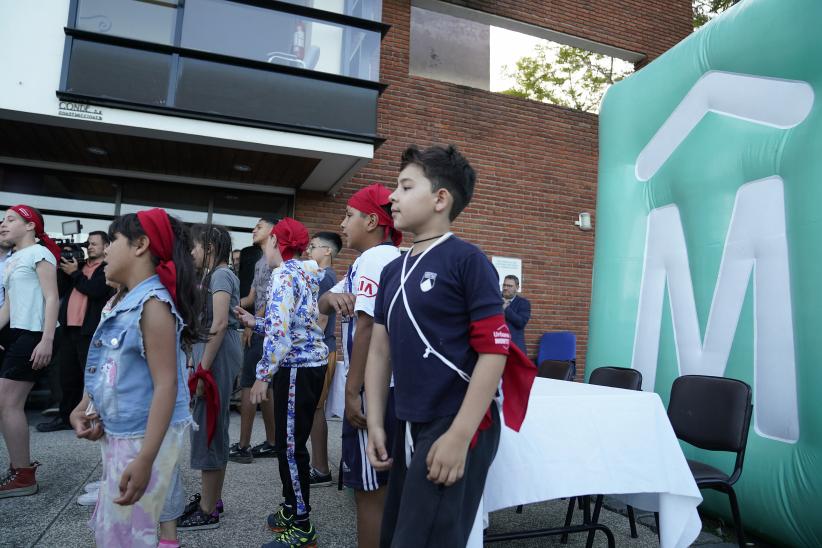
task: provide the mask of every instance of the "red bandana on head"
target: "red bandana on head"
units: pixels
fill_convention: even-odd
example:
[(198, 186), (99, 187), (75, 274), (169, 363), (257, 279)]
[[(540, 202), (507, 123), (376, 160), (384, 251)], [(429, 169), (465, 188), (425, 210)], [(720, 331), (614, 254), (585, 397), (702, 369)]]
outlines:
[(173, 260), (173, 253), (175, 238), (168, 215), (164, 209), (158, 208), (141, 211), (136, 214), (145, 234), (149, 239), (149, 251), (160, 260), (155, 270), (164, 286), (169, 292), (173, 301), (177, 304), (176, 293), (176, 283), (177, 279), (176, 266)]
[(277, 237), (277, 245), (283, 260), (288, 260), (303, 253), (307, 247), (309, 242), (309, 235), (307, 230), (303, 224), (291, 218), (285, 217), (273, 227), (271, 233)]
[(402, 233), (394, 228), (394, 222), (392, 216), (386, 212), (383, 206), (390, 204), (390, 191), (380, 184), (372, 184), (358, 191), (348, 200), (347, 205), (367, 215), (372, 214), (376, 215), (378, 219), (378, 225), (385, 227), (386, 237), (390, 236), (392, 242), (395, 246), (399, 246), (402, 241)]
[(24, 219), (27, 223), (32, 222), (35, 226), (35, 236), (54, 256), (58, 264), (61, 257), (61, 251), (59, 247), (44, 231), (44, 222), (42, 217), (32, 208), (26, 205), (19, 204), (9, 208), (14, 211)]

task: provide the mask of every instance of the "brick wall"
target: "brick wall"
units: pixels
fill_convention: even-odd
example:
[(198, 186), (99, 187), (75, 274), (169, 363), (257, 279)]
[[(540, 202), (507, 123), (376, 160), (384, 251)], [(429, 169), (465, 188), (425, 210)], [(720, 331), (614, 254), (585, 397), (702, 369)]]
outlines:
[[(526, 329), (529, 356), (536, 353), (538, 336), (545, 331), (568, 330), (578, 333), (578, 375), (582, 375), (586, 350), (593, 253), (594, 231), (582, 232), (572, 223), (583, 210), (595, 213), (597, 161), (597, 116), (577, 111), (412, 76), (408, 72), (408, 54), (410, 6), (407, 1), (384, 0), (383, 20), (393, 26), (382, 43), (382, 80), (390, 84), (379, 103), (378, 133), (387, 139), (374, 158), (336, 197), (306, 192), (297, 194), (295, 215), (312, 230), (338, 230), (347, 198), (358, 188), (376, 181), (393, 187), (398, 171), (400, 153), (409, 144), (454, 143), (469, 159), (479, 175), (473, 201), (453, 226), (457, 234), (479, 245), (489, 255), (520, 257), (523, 262), (523, 295), (532, 302), (532, 318)], [(654, 2), (650, 1), (616, 2), (574, 0), (552, 1), (455, 1), (455, 3), (657, 56), (690, 33), (690, 4), (685, 1)], [(342, 275), (355, 255), (346, 250), (336, 265)]]

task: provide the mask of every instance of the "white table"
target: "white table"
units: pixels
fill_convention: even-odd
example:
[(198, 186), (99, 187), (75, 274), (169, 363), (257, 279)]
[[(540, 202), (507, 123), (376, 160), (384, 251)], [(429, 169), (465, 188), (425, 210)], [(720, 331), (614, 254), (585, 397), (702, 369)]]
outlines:
[(526, 419), (519, 434), (503, 426), (499, 449), (488, 475), (483, 501), (468, 546), (482, 547), (482, 526), (480, 517), (483, 513), (524, 504), (580, 495), (612, 495), (637, 508), (660, 513), (661, 544), (664, 548), (689, 546), (701, 531), (701, 522), (696, 509), (702, 499), (658, 395), (654, 393), (633, 391), (538, 378), (532, 390)]

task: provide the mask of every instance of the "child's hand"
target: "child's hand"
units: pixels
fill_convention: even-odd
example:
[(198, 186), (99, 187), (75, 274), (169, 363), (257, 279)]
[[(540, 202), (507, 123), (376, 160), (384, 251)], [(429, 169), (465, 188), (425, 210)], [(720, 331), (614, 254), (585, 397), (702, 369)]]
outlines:
[(334, 293), (328, 292), (328, 304), (336, 311), (339, 316), (348, 317), (354, 316), (355, 312), (354, 310), (355, 306), (356, 296), (352, 294), (344, 293)]
[(75, 431), (78, 438), (83, 438), (95, 441), (102, 437), (104, 433), (103, 427), (98, 415), (94, 413), (88, 416), (85, 411), (85, 407), (82, 402), (70, 414), (69, 420)]
[(33, 351), (30, 360), (32, 363), (32, 369), (37, 370), (44, 368), (49, 364), (52, 356), (52, 344), (53, 343), (41, 340), (36, 346)]
[(384, 471), (389, 470), (394, 460), (388, 457), (388, 453), (385, 446), (386, 442), (386, 434), (384, 428), (371, 428), (368, 433), (367, 457), (376, 471)]
[(448, 486), (452, 485), (462, 478), (470, 439), (466, 439), (449, 431), (447, 431), (434, 442), (426, 458), (426, 462), (428, 469), (427, 479), (437, 484)]
[(147, 461), (138, 455), (135, 459), (128, 464), (124, 471), (119, 484), (120, 496), (112, 502), (121, 505), (132, 505), (139, 501), (143, 495), (148, 485), (151, 474), (151, 467), (152, 463)]
[(256, 317), (238, 305), (234, 307), (234, 312), (241, 324), (245, 327), (251, 328), (255, 327), (256, 323)]
[(354, 394), (352, 395), (346, 394), (345, 401), (345, 408), (344, 412), (345, 418), (349, 423), (352, 426), (358, 429), (367, 429), (368, 427), (366, 418), (362, 411), (362, 397), (358, 394)]
[(251, 389), (250, 395), (250, 399), (251, 403), (255, 405), (267, 400), (267, 395), (269, 388), (269, 383), (257, 379)]

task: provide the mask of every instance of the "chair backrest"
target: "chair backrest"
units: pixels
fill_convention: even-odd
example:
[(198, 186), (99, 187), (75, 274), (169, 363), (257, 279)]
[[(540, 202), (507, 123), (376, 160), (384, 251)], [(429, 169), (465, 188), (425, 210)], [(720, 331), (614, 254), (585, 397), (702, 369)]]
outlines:
[(635, 369), (619, 367), (608, 366), (604, 367), (600, 367), (592, 371), (588, 382), (589, 384), (631, 390), (641, 390), (642, 382), (642, 377), (641, 372)]
[(556, 360), (571, 361), (576, 359), (576, 337), (574, 332), (551, 332), (543, 334), (540, 341), (536, 364), (540, 364), (545, 360)]
[(752, 413), (752, 391), (750, 386), (741, 380), (720, 377), (697, 375), (685, 375), (677, 378), (672, 386), (668, 410), (668, 416), (677, 437), (690, 444), (703, 449), (737, 453), (735, 467), (729, 482), (734, 483), (741, 473)]
[(573, 381), (575, 376), (575, 365), (573, 362), (558, 360), (543, 360), (538, 367), (538, 377), (568, 381)]

